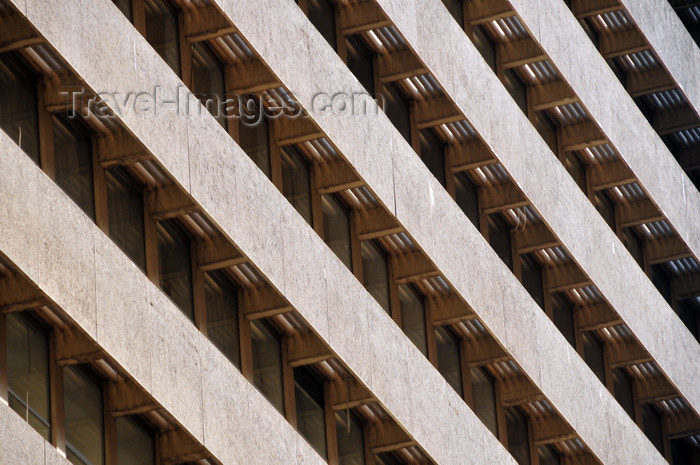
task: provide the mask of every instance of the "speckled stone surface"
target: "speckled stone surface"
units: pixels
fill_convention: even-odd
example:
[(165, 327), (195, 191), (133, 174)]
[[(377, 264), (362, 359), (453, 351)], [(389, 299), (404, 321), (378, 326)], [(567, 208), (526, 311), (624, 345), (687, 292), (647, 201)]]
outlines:
[(0, 402), (0, 464), (5, 465), (68, 465), (71, 463), (66, 459), (48, 442), (4, 402)]

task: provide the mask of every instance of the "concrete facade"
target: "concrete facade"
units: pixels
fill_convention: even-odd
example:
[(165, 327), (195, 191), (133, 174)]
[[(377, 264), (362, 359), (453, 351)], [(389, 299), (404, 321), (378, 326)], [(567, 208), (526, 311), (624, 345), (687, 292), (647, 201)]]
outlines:
[[(361, 84), (294, 2), (212, 0), (211, 5), (235, 30), (302, 107), (351, 170), (446, 283), (454, 296), (474, 313), (486, 331), (563, 426), (564, 433), (530, 445), (530, 460), (538, 462), (536, 447), (579, 440), (583, 454), (562, 455), (559, 463), (663, 463), (672, 452), (660, 453), (607, 387), (600, 380), (485, 240), (385, 114), (344, 116), (311, 112), (317, 92), (363, 92)], [(408, 443), (434, 464), (516, 463), (506, 439), (495, 437), (410, 340), (320, 237), (221, 126), (194, 101), (185, 115), (167, 110), (157, 116), (120, 112), (112, 105), (118, 124), (139, 143), (171, 182), (291, 307), (301, 322), (398, 427)], [(0, 135), (0, 195), (3, 200), (0, 236), (2, 256), (83, 334), (206, 451), (209, 463), (324, 463), (323, 459), (184, 315), (36, 165), (4, 133)], [(700, 345), (565, 170), (440, 1), (428, 0), (412, 3), (377, 0), (376, 5), (471, 125), (580, 270), (594, 285), (674, 391), (673, 396), (690, 406), (691, 437), (700, 403)], [(531, 5), (509, 2), (695, 258), (700, 250), (700, 195), (588, 42), (563, 2), (550, 1)], [(109, 0), (64, 0), (47, 7), (46, 2), (8, 0), (87, 88), (124, 94), (153, 88), (178, 89), (186, 86)], [(30, 438), (19, 447), (10, 436), (0, 446), (11, 457), (28, 457), (26, 463), (54, 463), (56, 449), (17, 429), (17, 436)], [(575, 36), (568, 44), (545, 17)], [(3, 408), (2, 428), (20, 421)], [(592, 85), (586, 74), (601, 76)], [(531, 435), (539, 421), (530, 419)]]

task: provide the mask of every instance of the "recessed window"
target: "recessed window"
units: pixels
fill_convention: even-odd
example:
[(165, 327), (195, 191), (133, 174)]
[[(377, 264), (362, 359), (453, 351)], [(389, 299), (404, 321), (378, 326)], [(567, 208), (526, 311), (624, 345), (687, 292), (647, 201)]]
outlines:
[(476, 228), (480, 229), (479, 217), (478, 194), (477, 189), (465, 173), (457, 173), (455, 176), (455, 201)]
[(247, 124), (241, 121), (238, 125), (239, 129), (239, 145), (269, 179), (271, 177), (269, 135), (269, 126), (266, 118), (259, 118), (258, 124)]
[(323, 386), (311, 370), (305, 367), (296, 367), (294, 371), (295, 394), (297, 425), (297, 429), (300, 433), (324, 459), (327, 459), (327, 450), (325, 420)]
[(112, 0), (119, 10), (123, 13), (126, 18), (133, 22), (132, 4), (132, 0)]
[(498, 437), (496, 406), (495, 395), (495, 383), (491, 375), (482, 368), (475, 367), (470, 370), (471, 374), (473, 405), (474, 412), (477, 416), (494, 435)]
[(508, 450), (518, 463), (520, 465), (529, 465), (530, 461), (529, 438), (527, 421), (516, 407), (510, 407), (505, 409)]
[(19, 314), (7, 314), (6, 320), (7, 377), (9, 396), (9, 405), (14, 410), (47, 440), (50, 440), (50, 415), (48, 341), (46, 334), (27, 318)]
[(338, 461), (339, 465), (365, 465), (365, 458), (363, 432), (362, 427), (355, 417), (352, 412), (344, 411), (335, 414), (338, 451)]
[(160, 268), (160, 287), (190, 320), (194, 318), (192, 286), (191, 242), (186, 233), (176, 220), (157, 221), (157, 234)]
[(346, 266), (348, 269), (352, 270), (352, 265), (350, 239), (350, 227), (349, 212), (334, 195), (322, 195), (322, 204), (324, 231), (324, 240), (329, 247)]
[(79, 465), (104, 465), (104, 432), (103, 409), (103, 395), (101, 387), (91, 374), (79, 366), (71, 366), (63, 369), (64, 408), (66, 449), (67, 458), (73, 463)]
[(282, 179), (282, 192), (285, 197), (310, 226), (312, 223), (311, 190), (309, 168), (303, 159), (292, 148), (282, 148), (281, 153)]
[(118, 465), (155, 465), (155, 449), (153, 432), (148, 429), (138, 418), (127, 416), (116, 418), (117, 452), (117, 461)]
[(460, 356), (460, 348), (459, 343), (451, 333), (449, 329), (445, 327), (435, 327), (436, 336), (438, 369), (448, 383), (461, 397), (463, 396), (462, 375)]
[(72, 120), (62, 114), (53, 115), (54, 152), (55, 164), (55, 181), (78, 206), (94, 221), (95, 216), (93, 177), (92, 143), (91, 136), (77, 120)]
[(195, 43), (192, 48), (193, 55), (192, 66), (192, 91), (202, 104), (224, 129), (227, 128), (225, 111), (224, 109), (225, 93), (224, 74), (221, 65), (206, 45), (202, 43)]
[(120, 248), (141, 270), (145, 272), (145, 243), (144, 220), (143, 193), (141, 186), (136, 182), (128, 172), (121, 168), (106, 170), (105, 175), (107, 191), (108, 217), (108, 229), (110, 237)]
[(605, 370), (603, 346), (597, 336), (591, 331), (587, 331), (582, 333), (583, 344), (584, 348), (584, 360), (589, 367), (596, 375), (605, 386)]
[(207, 324), (207, 336), (214, 344), (235, 366), (240, 367), (240, 349), (237, 289), (223, 272), (205, 273), (205, 289)]
[(39, 147), (38, 122), (37, 91), (36, 78), (22, 62), (19, 56), (12, 52), (0, 54), (0, 127), (36, 163), (40, 164)]
[(391, 313), (389, 291), (389, 280), (387, 258), (372, 241), (362, 241), (361, 246), (364, 285), (366, 289), (389, 315)]
[(404, 332), (419, 350), (427, 357), (427, 348), (424, 301), (410, 285), (403, 284), (399, 286), (399, 292), (401, 311), (401, 326)]
[(433, 175), (440, 183), (444, 187), (446, 182), (445, 177), (445, 166), (443, 145), (437, 140), (429, 130), (422, 130), (420, 133), (420, 157), (426, 166)]
[(331, 3), (327, 0), (308, 0), (308, 11), (307, 16), (311, 22), (322, 35), (333, 49), (336, 50), (335, 12)]
[(251, 331), (254, 384), (273, 405), (278, 411), (284, 415), (284, 402), (282, 376), (281, 342), (279, 336), (264, 321), (256, 320), (251, 323)]
[(178, 16), (164, 0), (145, 0), (146, 22), (146, 39), (160, 56), (171, 68), (179, 77), (181, 74), (178, 23)]

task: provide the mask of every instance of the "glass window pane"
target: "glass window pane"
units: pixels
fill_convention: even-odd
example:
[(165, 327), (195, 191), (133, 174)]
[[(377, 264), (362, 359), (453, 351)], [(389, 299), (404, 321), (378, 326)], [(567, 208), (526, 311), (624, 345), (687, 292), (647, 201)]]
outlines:
[(613, 369), (614, 391), (614, 397), (633, 420), (635, 416), (635, 407), (632, 381), (623, 368)]
[(395, 84), (390, 83), (384, 86), (382, 94), (384, 97), (384, 110), (387, 116), (409, 144), (411, 143), (410, 119), (409, 114), (409, 107), (401, 92)]
[(310, 226), (312, 224), (311, 199), (310, 177), (309, 168), (299, 156), (291, 150), (283, 149), (281, 151), (282, 181), (283, 187), (282, 191), (284, 196), (307, 222)]
[(456, 189), (455, 201), (476, 228), (480, 229), (479, 218), (478, 196), (477, 189), (464, 173), (459, 173), (455, 175), (455, 191)]
[(498, 436), (496, 408), (495, 395), (495, 384), (492, 377), (480, 367), (471, 368), (472, 391), (474, 406), (474, 411), (477, 416), (496, 437)]
[(399, 291), (401, 311), (401, 326), (404, 332), (419, 350), (427, 357), (427, 350), (424, 303), (423, 299), (408, 285), (403, 284), (399, 286)]
[(541, 266), (539, 264), (529, 253), (515, 257), (521, 260), (521, 280), (524, 287), (541, 308), (544, 308), (544, 302), (545, 296), (543, 286), (543, 282)]
[(510, 407), (505, 409), (506, 422), (508, 446), (508, 450), (515, 459), (521, 465), (530, 465), (529, 438), (527, 421), (515, 407)]
[(461, 369), (460, 352), (459, 344), (445, 327), (435, 327), (437, 348), (438, 369), (445, 379), (462, 398), (463, 393)]
[(352, 414), (348, 417), (347, 412), (340, 412), (335, 414), (336, 422), (336, 430), (338, 449), (338, 461), (339, 465), (364, 465), (365, 461), (363, 435), (363, 431), (361, 426), (355, 419)]
[(539, 465), (560, 465), (560, 458), (557, 452), (552, 447), (548, 446), (538, 446)]
[(189, 318), (193, 320), (192, 278), (191, 261), (191, 247), (190, 242), (175, 220), (166, 220), (157, 223), (157, 230), (160, 265), (160, 282), (161, 288), (183, 312)]
[(49, 380), (48, 342), (46, 335), (24, 317), (19, 314), (7, 314), (6, 319), (7, 349), (7, 369), (10, 407), (14, 410), (42, 435), (46, 439), (50, 439)]
[(145, 0), (146, 20), (146, 39), (160, 56), (171, 68), (178, 76), (181, 74), (180, 67), (180, 58), (178, 24), (178, 18), (176, 13), (162, 0)]
[(347, 65), (349, 69), (360, 82), (368, 93), (373, 95), (375, 91), (374, 86), (373, 56), (371, 52), (365, 45), (362, 36), (358, 34), (346, 36), (347, 61)]
[(207, 336), (214, 344), (235, 366), (240, 367), (240, 354), (239, 335), (237, 290), (225, 276), (219, 273), (205, 273), (206, 312), (207, 316)]
[(193, 55), (192, 72), (192, 89), (194, 94), (225, 130), (227, 128), (224, 107), (224, 98), (225, 90), (223, 69), (211, 52), (201, 43), (195, 43), (192, 48)]
[(593, 371), (603, 384), (605, 384), (605, 372), (603, 348), (602, 344), (592, 331), (582, 332), (582, 336), (584, 347), (584, 360), (592, 371)]
[(362, 241), (361, 245), (362, 253), (363, 275), (365, 288), (384, 309), (390, 315), (389, 280), (387, 259), (371, 241)]
[(138, 421), (127, 416), (116, 418), (117, 450), (117, 461), (118, 465), (155, 465), (155, 451), (153, 434), (140, 425)]
[(509, 269), (513, 269), (510, 228), (497, 212), (496, 214), (488, 215), (489, 243), (493, 249), (508, 267)]
[(573, 312), (573, 308), (564, 294), (560, 293), (551, 294), (553, 311), (553, 321), (555, 325), (564, 336), (572, 347), (575, 347), (575, 332)]
[(63, 115), (54, 115), (53, 122), (55, 169), (55, 181), (66, 193), (90, 218), (94, 220), (94, 199), (91, 137), (74, 122)]
[(239, 142), (240, 146), (245, 152), (256, 164), (269, 179), (271, 176), (269, 146), (269, 125), (263, 117), (258, 124), (254, 125), (239, 123)]
[(352, 264), (350, 244), (350, 228), (349, 213), (337, 200), (333, 195), (322, 195), (322, 202), (324, 229), (324, 240), (329, 247), (344, 264), (352, 271)]
[(327, 0), (308, 0), (308, 18), (317, 29), (323, 36), (329, 44), (335, 51), (336, 47), (335, 11), (332, 4)]
[(34, 162), (38, 164), (40, 159), (39, 152), (38, 118), (37, 93), (36, 80), (32, 73), (22, 64), (19, 57), (13, 53), (0, 54), (0, 128), (6, 132), (11, 139), (17, 143)]
[(436, 179), (440, 182), (443, 187), (445, 186), (445, 171), (443, 147), (439, 144), (428, 130), (422, 130), (420, 133), (420, 157), (426, 166)]
[(251, 329), (252, 349), (254, 384), (277, 409), (284, 415), (284, 403), (282, 377), (281, 342), (278, 335), (261, 320), (251, 321)]
[(664, 452), (664, 444), (662, 426), (662, 419), (660, 415), (652, 404), (643, 404), (641, 409), (642, 413), (643, 431), (647, 437), (662, 455)]
[(132, 0), (112, 0), (115, 5), (119, 8), (126, 18), (133, 22), (132, 9)]
[(143, 197), (143, 193), (128, 176), (121, 169), (110, 169), (105, 172), (107, 192), (109, 231), (109, 236), (120, 248), (141, 270), (145, 272), (145, 243)]
[(74, 463), (81, 464), (98, 465), (104, 463), (104, 446), (103, 442), (104, 432), (102, 396), (102, 389), (77, 365), (63, 368), (65, 430), (67, 454), (69, 459)]
[(299, 432), (323, 458), (327, 458), (327, 450), (325, 424), (325, 414), (323, 404), (323, 387), (321, 383), (317, 381), (311, 372), (305, 367), (294, 368), (296, 413), (297, 419), (297, 429)]

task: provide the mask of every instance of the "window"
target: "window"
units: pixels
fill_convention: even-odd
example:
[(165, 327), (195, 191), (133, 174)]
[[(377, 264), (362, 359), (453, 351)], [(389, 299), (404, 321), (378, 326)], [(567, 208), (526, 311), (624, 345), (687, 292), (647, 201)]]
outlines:
[(214, 344), (235, 366), (240, 367), (240, 351), (239, 332), (237, 290), (228, 278), (221, 272), (204, 273), (207, 323), (207, 336)]
[(94, 221), (95, 215), (94, 202), (92, 146), (91, 136), (80, 125), (77, 120), (70, 120), (64, 115), (53, 115), (53, 122), (55, 169), (55, 181), (77, 205)]
[(414, 291), (410, 285), (403, 284), (399, 286), (399, 292), (401, 312), (401, 326), (404, 332), (419, 350), (427, 357), (426, 327), (425, 324), (425, 312), (423, 299)]
[(635, 407), (633, 385), (632, 381), (623, 368), (613, 369), (613, 374), (614, 388), (613, 392), (615, 398), (634, 422), (635, 416)]
[(662, 419), (660, 415), (652, 404), (643, 404), (641, 408), (642, 414), (643, 431), (647, 437), (662, 455), (664, 454), (664, 444), (662, 428)]
[(120, 168), (106, 170), (105, 175), (107, 191), (108, 217), (108, 229), (110, 237), (120, 248), (141, 270), (145, 272), (145, 241), (144, 222), (143, 193), (141, 188), (126, 171)]
[(539, 460), (539, 465), (560, 465), (560, 458), (558, 454), (554, 448), (549, 446), (539, 446), (537, 449)]
[(553, 322), (572, 347), (576, 346), (575, 332), (573, 312), (572, 306), (563, 293), (556, 293), (551, 295), (552, 300)]
[(388, 266), (386, 258), (375, 244), (371, 241), (362, 241), (361, 245), (364, 285), (367, 290), (389, 315), (391, 313), (390, 304)]
[(348, 411), (335, 414), (338, 451), (338, 461), (339, 465), (365, 465), (363, 433), (363, 429), (352, 413), (348, 414)]
[(446, 183), (445, 174), (445, 165), (443, 147), (428, 130), (422, 130), (420, 133), (420, 157), (426, 166), (433, 175), (440, 183), (444, 187)]
[(119, 9), (129, 21), (133, 21), (132, 6), (132, 0), (112, 0), (113, 2)]
[(242, 119), (239, 123), (239, 145), (269, 179), (271, 175), (269, 139), (269, 126), (266, 119), (260, 117), (260, 121), (256, 124), (245, 124)]
[(508, 450), (515, 459), (521, 465), (530, 465), (530, 460), (528, 426), (527, 421), (516, 407), (510, 407), (505, 409)]
[(335, 12), (333, 7), (328, 0), (308, 0), (308, 17), (311, 22), (322, 35), (334, 50), (336, 49)]
[(324, 231), (324, 240), (329, 247), (346, 266), (348, 269), (352, 270), (352, 265), (350, 239), (350, 225), (349, 214), (346, 208), (332, 195), (322, 195), (322, 204)]
[(282, 191), (284, 196), (297, 211), (306, 221), (309, 225), (313, 225), (311, 201), (311, 192), (309, 168), (300, 156), (290, 148), (284, 148), (280, 151), (281, 155), (282, 177)]
[(544, 303), (545, 296), (543, 286), (542, 272), (540, 264), (535, 260), (533, 256), (529, 254), (526, 254), (515, 257), (521, 261), (521, 280), (524, 287), (541, 308), (544, 308), (545, 301)]
[(104, 463), (104, 433), (102, 389), (87, 371), (77, 365), (63, 368), (65, 430), (67, 458), (76, 465), (100, 465)]
[(205, 45), (201, 43), (195, 43), (192, 48), (193, 55), (192, 72), (192, 90), (202, 104), (214, 117), (225, 130), (227, 128), (225, 111), (224, 110), (225, 93), (224, 74), (220, 64), (217, 60)]
[(296, 367), (294, 371), (295, 393), (297, 424), (297, 429), (300, 433), (324, 459), (327, 459), (327, 450), (325, 420), (323, 385), (307, 367)]
[(477, 189), (465, 173), (457, 173), (455, 176), (455, 201), (476, 228), (480, 228), (479, 216), (478, 197)]
[(192, 286), (191, 244), (189, 239), (176, 220), (164, 220), (157, 223), (157, 234), (160, 268), (160, 287), (190, 320), (194, 318)]
[(409, 109), (408, 104), (401, 92), (393, 83), (386, 84), (382, 92), (384, 103), (384, 110), (387, 116), (409, 144), (411, 144), (411, 135)]
[(171, 68), (177, 75), (181, 75), (178, 23), (178, 18), (176, 13), (162, 0), (145, 0), (146, 20), (146, 39), (160, 56)]
[(473, 409), (476, 415), (495, 436), (498, 437), (496, 406), (495, 395), (495, 384), (491, 375), (482, 368), (478, 367), (471, 368), (471, 375), (473, 402)]
[(436, 334), (438, 369), (448, 383), (461, 397), (463, 396), (462, 375), (460, 355), (460, 347), (458, 342), (446, 327), (435, 327)]
[(0, 126), (14, 142), (19, 145), (22, 149), (35, 163), (39, 164), (40, 159), (39, 151), (37, 91), (36, 80), (32, 73), (22, 64), (19, 57), (13, 53), (0, 54)]
[(369, 94), (373, 95), (375, 93), (374, 82), (373, 59), (371, 53), (365, 45), (360, 35), (350, 35), (346, 37), (347, 59), (347, 66)]
[(493, 214), (488, 216), (489, 243), (494, 250), (503, 261), (509, 269), (513, 270), (513, 261), (511, 243), (510, 229), (506, 222), (501, 218), (500, 214)]
[(118, 465), (155, 465), (155, 449), (153, 433), (135, 417), (125, 416), (116, 419), (117, 451), (117, 461)]
[(592, 371), (593, 371), (603, 384), (605, 385), (605, 368), (603, 348), (602, 344), (595, 334), (591, 331), (587, 331), (582, 333), (583, 344), (584, 348), (584, 360)]
[(462, 28), (464, 27), (464, 18), (462, 0), (442, 0), (443, 3), (453, 17)]
[(13, 313), (6, 316), (6, 331), (7, 365), (9, 400), (10, 407), (14, 410), (47, 440), (50, 440), (49, 377), (48, 342), (46, 334), (27, 318), (17, 313)]
[(251, 321), (251, 331), (254, 384), (275, 407), (278, 411), (284, 415), (284, 401), (282, 375), (281, 342), (279, 336), (264, 322), (260, 320)]

